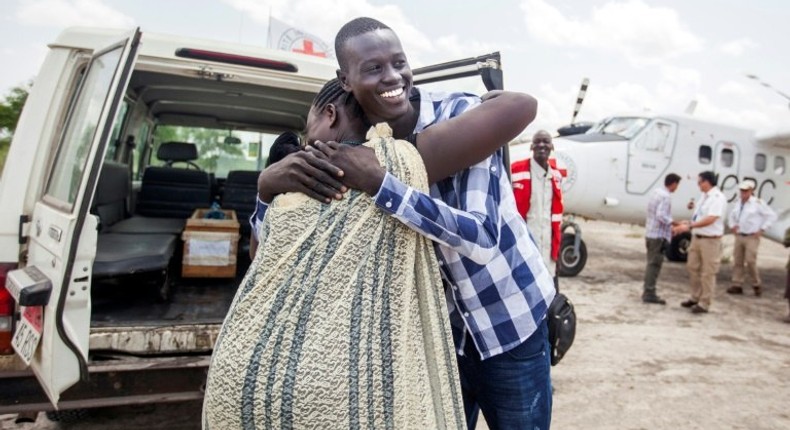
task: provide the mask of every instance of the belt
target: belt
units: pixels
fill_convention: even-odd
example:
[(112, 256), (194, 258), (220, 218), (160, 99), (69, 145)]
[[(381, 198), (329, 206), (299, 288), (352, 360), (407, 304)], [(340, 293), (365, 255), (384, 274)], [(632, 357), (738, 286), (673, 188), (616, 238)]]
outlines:
[(694, 237), (694, 238), (701, 239), (718, 239), (722, 237), (721, 235), (717, 236), (708, 236), (695, 234)]
[(738, 235), (744, 237), (752, 236), (756, 233), (738, 233)]

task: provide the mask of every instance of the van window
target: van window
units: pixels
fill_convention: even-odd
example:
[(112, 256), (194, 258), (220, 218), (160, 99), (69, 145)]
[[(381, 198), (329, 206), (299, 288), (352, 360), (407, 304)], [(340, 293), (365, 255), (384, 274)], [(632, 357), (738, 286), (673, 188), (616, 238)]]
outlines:
[(71, 107), (63, 135), (59, 143), (58, 150), (46, 188), (46, 195), (64, 203), (68, 210), (72, 209), (78, 193), (91, 145), (114, 74), (120, 60), (123, 48), (120, 47), (107, 52), (93, 60), (83, 80), (75, 102)]
[(136, 145), (132, 150), (132, 155), (133, 159), (132, 163), (132, 178), (139, 181), (141, 174), (140, 176), (141, 162), (140, 164), (141, 155), (145, 150), (148, 140), (148, 136), (151, 124), (147, 121), (143, 121), (140, 126), (137, 133)]
[(710, 146), (706, 145), (701, 145), (699, 149), (699, 162), (702, 164), (710, 164), (712, 159), (712, 149)]
[[(228, 172), (234, 170), (261, 170), (265, 164), (269, 150), (278, 134), (234, 130), (230, 132), (227, 130), (177, 126), (165, 126), (159, 125), (154, 132), (154, 140), (149, 163), (153, 166), (160, 166), (166, 163), (156, 158), (157, 150), (162, 143), (175, 141), (193, 143), (197, 146), (198, 158), (194, 163), (202, 170), (213, 174), (218, 178), (226, 178)], [(228, 137), (238, 138), (241, 143), (226, 143)], [(175, 163), (173, 167), (187, 167), (182, 163)]]
[(781, 156), (776, 156), (774, 160), (774, 173), (778, 175), (782, 175), (785, 173), (786, 167), (785, 162), (785, 158)]
[(733, 150), (729, 149), (723, 149), (721, 153), (721, 162), (723, 167), (732, 167), (732, 166), (734, 162), (734, 154)]
[(767, 159), (766, 155), (759, 153), (755, 155), (755, 170), (758, 172), (764, 172), (766, 169), (767, 163)]
[(113, 124), (110, 140), (108, 143), (105, 156), (105, 160), (115, 160), (117, 151), (121, 144), (120, 139), (120, 134), (127, 117), (127, 113), (129, 112), (129, 101), (125, 98), (121, 104)]

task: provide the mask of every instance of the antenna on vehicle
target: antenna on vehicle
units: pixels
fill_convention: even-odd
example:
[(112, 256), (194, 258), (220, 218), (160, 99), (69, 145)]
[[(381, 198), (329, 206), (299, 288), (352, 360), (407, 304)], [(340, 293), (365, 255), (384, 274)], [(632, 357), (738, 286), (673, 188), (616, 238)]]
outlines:
[(693, 115), (696, 109), (697, 105), (697, 100), (691, 100), (685, 110), (685, 114), (689, 115)]
[(762, 86), (772, 90), (784, 98), (788, 100), (790, 100), (790, 96), (772, 86), (768, 83), (764, 81), (757, 76), (753, 74), (746, 74), (745, 76), (750, 79), (752, 79), (756, 81), (762, 85)]

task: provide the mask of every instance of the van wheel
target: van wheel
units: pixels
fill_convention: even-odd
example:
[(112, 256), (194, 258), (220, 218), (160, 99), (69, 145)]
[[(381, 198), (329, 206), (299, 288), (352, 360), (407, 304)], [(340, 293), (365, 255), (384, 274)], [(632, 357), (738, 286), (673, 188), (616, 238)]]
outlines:
[(89, 409), (70, 409), (72, 410), (49, 411), (45, 412), (46, 417), (51, 421), (56, 422), (60, 422), (66, 424), (72, 423), (76, 423), (83, 420), (87, 418), (89, 414)]
[(668, 260), (675, 262), (686, 262), (688, 257), (688, 251), (691, 241), (691, 233), (683, 233), (673, 237), (665, 253)]
[(580, 240), (579, 253), (576, 257), (574, 254), (574, 250), (575, 234), (563, 234), (559, 254), (558, 275), (562, 277), (572, 277), (576, 276), (582, 271), (586, 264), (587, 256), (587, 250), (585, 242)]

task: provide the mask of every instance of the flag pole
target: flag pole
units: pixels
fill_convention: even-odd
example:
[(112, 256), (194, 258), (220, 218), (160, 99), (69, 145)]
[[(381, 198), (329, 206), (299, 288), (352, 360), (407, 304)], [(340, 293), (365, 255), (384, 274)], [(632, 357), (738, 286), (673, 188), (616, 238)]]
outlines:
[(270, 5), (269, 10), (269, 20), (267, 32), (267, 48), (272, 48), (271, 39), (272, 35), (271, 35), (272, 15), (272, 8)]

